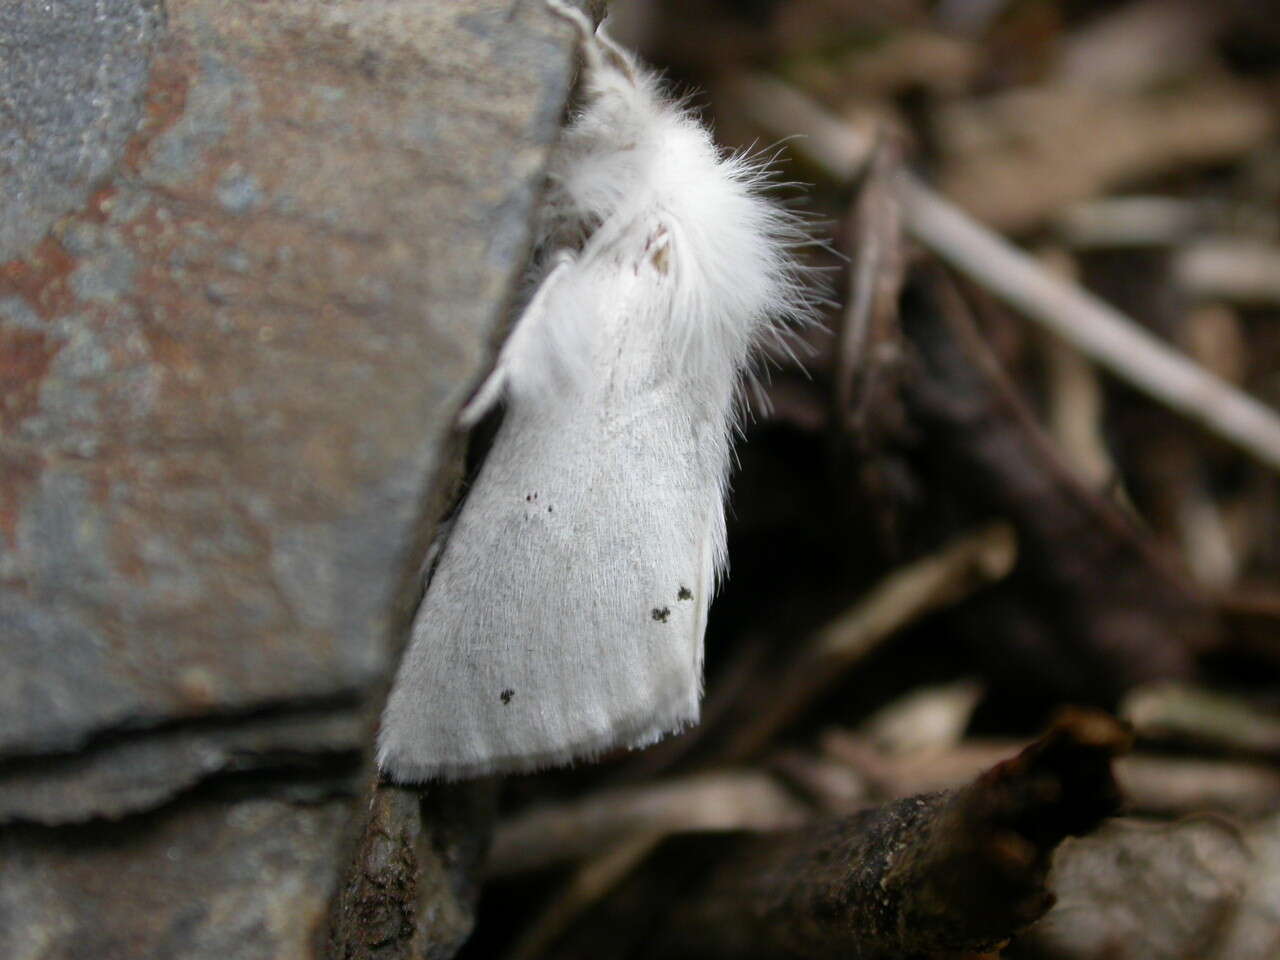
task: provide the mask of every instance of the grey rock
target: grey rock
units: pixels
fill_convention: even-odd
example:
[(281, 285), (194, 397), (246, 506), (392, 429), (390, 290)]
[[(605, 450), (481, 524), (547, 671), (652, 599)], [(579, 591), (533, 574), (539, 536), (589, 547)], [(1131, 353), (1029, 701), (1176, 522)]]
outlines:
[(1251, 856), (1244, 888), (1236, 908), (1220, 933), (1212, 949), (1206, 950), (1202, 955), (1210, 960), (1272, 960), (1280, 954), (1280, 815), (1273, 812), (1268, 816), (1250, 824), (1244, 832)]
[(162, 19), (157, 0), (12, 0), (0, 6), (0, 182), (4, 182), (5, 210), (0, 219), (0, 263), (20, 255), (41, 239), (58, 217), (83, 205), (94, 185), (111, 171), (138, 122), (147, 81), (150, 49)]
[[(572, 66), (571, 32), (536, 2), (387, 0), (377, 4), (263, 3), (19, 0), (0, 11), (0, 262), (0, 339), (7, 379), (0, 405), (0, 822), (0, 956), (16, 958), (296, 958), (321, 954), (334, 893), (355, 847), (350, 792), (403, 639), (425, 545), (459, 455), (454, 416), (489, 363), (528, 251), (530, 217), (567, 97)], [(470, 928), (482, 824), (466, 815), (415, 807), (422, 872), (412, 919), (416, 941), (434, 957), (450, 956)]]
[[(569, 31), (540, 5), (474, 0), (462, 3), (315, 4), (294, 0), (248, 5), (180, 0), (165, 5), (75, 2), (10, 4), (0, 18), (0, 46), (14, 55), (0, 74), (5, 110), (24, 103), (34, 127), (0, 123), (0, 165), (19, 174), (18, 202), (0, 212), (0, 232), (11, 260), (0, 279), (0, 345), (18, 359), (0, 411), (0, 760), (68, 753), (109, 734), (248, 716), (284, 704), (377, 696), (398, 654), (400, 616), (430, 519), (422, 514), (439, 477), (454, 416), (488, 361), (528, 247), (530, 214), (567, 96), (572, 61)], [(188, 787), (192, 770), (186, 746), (173, 753), (173, 790)], [(37, 55), (63, 72), (44, 90)], [(316, 751), (338, 747), (319, 726)], [(111, 790), (99, 812), (121, 809)]]
[(333, 881), (332, 863), (341, 854), (348, 805), (342, 801), (306, 806), (253, 799), (242, 803), (196, 802), (179, 805), (144, 821), (91, 825), (58, 832), (40, 828), (10, 828), (0, 839), (0, 943), (6, 960), (89, 957), (99, 960), (136, 960), (141, 957), (192, 960), (282, 960), (310, 955), (322, 932)]
[(1085, 960), (1105, 956), (1121, 960), (1172, 960), (1205, 955), (1239, 902), (1249, 870), (1249, 850), (1239, 831), (1224, 820), (1206, 817), (1167, 824), (1125, 819), (1112, 820), (1089, 836), (1067, 839), (1055, 856), (1050, 884), (1058, 902), (1027, 937), (1047, 955), (1070, 960)]
[(157, 807), (172, 798), (175, 791), (190, 789), (211, 776), (269, 771), (319, 769), (330, 775), (326, 790), (341, 786), (344, 773), (347, 793), (356, 793), (357, 759), (367, 743), (367, 724), (364, 716), (349, 705), (330, 704), (285, 715), (249, 719), (230, 724), (206, 724), (115, 736), (67, 755), (43, 756), (0, 764), (0, 820), (62, 825), (100, 818), (115, 819)]

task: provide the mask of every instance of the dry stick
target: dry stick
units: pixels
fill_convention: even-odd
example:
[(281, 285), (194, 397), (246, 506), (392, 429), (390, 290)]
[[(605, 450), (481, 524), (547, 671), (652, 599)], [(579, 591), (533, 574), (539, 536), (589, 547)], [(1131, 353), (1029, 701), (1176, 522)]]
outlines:
[(582, 864), (559, 893), (520, 937), (506, 955), (505, 960), (533, 960), (544, 955), (582, 913), (607, 896), (652, 852), (665, 835), (661, 832), (632, 836), (616, 843), (598, 856)]
[(1075, 202), (1053, 216), (1055, 231), (1067, 245), (1076, 250), (1127, 248), (1169, 247), (1181, 244), (1205, 229), (1211, 215), (1204, 208), (1192, 201), (1167, 196), (1132, 195), (1099, 197)]
[[(1191, 361), (1149, 333), (1124, 314), (1078, 286), (1048, 274), (1035, 261), (905, 171), (899, 175), (898, 187), (905, 227), (919, 241), (1024, 314), (1040, 322), (1124, 380), (1233, 443), (1274, 469), (1280, 469), (1280, 414)], [(870, 151), (860, 142), (866, 139), (791, 87), (773, 80), (750, 79), (740, 83), (744, 109), (757, 121), (776, 134), (805, 133), (796, 145), (837, 180), (846, 180), (864, 164)]]
[[(1116, 775), (1130, 810), (1146, 813), (1185, 814), (1208, 810), (1237, 815), (1255, 815), (1274, 809), (1280, 802), (1280, 773), (1267, 764), (1238, 761), (1156, 756), (1148, 754), (1125, 757), (1116, 763)], [(864, 738), (845, 731), (831, 730), (822, 737), (824, 754), (845, 763), (887, 796), (902, 796), (948, 788), (968, 780), (1015, 748), (1011, 741), (969, 740), (942, 754), (897, 757), (883, 754)]]
[(1140, 736), (1156, 739), (1167, 738), (1228, 751), (1280, 758), (1280, 717), (1258, 708), (1242, 697), (1222, 693), (1207, 687), (1181, 683), (1161, 683), (1148, 685), (1129, 692), (1121, 706), (1122, 715), (1133, 725)]
[[(1076, 349), (1047, 330), (1042, 333), (1042, 349), (1045, 355), (1049, 393), (1049, 431), (1066, 460), (1082, 482), (1091, 490), (1100, 491), (1119, 480), (1118, 471), (1109, 454), (1103, 433), (1104, 403), (1102, 387), (1095, 367)], [(1074, 280), (1076, 264), (1069, 254), (1059, 249), (1042, 252), (1039, 259), (1046, 268), (1057, 275)], [(1123, 495), (1112, 498), (1123, 503)]]
[(632, 787), (609, 790), (564, 802), (539, 804), (503, 822), (496, 831), (487, 869), (491, 876), (539, 869), (596, 854), (623, 840), (642, 834), (664, 834), (700, 830), (775, 829), (798, 825), (806, 819), (806, 807), (772, 777), (757, 771), (723, 771)]
[(1016, 539), (1011, 527), (1001, 522), (950, 543), (943, 549), (895, 571), (878, 583), (858, 604), (824, 627), (807, 645), (782, 679), (769, 703), (734, 737), (723, 758), (730, 763), (754, 753), (822, 694), (837, 684), (847, 671), (885, 639), (926, 614), (965, 597), (980, 587), (1005, 577), (1013, 567), (1016, 557)]
[(877, 388), (901, 358), (883, 355), (887, 346), (897, 342), (897, 309), (905, 270), (900, 208), (895, 189), (895, 175), (901, 163), (899, 147), (887, 138), (878, 145), (853, 210), (854, 249), (845, 308), (839, 333), (836, 401), (840, 422), (859, 436), (865, 433), (870, 409), (879, 398)]
[(1280, 303), (1280, 249), (1272, 245), (1228, 238), (1200, 240), (1179, 251), (1172, 264), (1173, 274), (1192, 295), (1201, 298), (1273, 306)]
[(899, 182), (907, 229), (954, 266), (974, 278), (1023, 313), (1035, 318), (1123, 379), (1232, 442), (1275, 469), (1280, 469), (1280, 419), (1274, 411), (1190, 360), (1149, 333), (1118, 310), (1075, 285), (1048, 274), (1030, 258), (976, 222), (905, 172)]
[(668, 897), (676, 906), (664, 922), (655, 926), (649, 957), (736, 960), (781, 956), (850, 957), (873, 960), (922, 955), (954, 957), (964, 951), (990, 950), (1040, 917), (1054, 901), (1044, 886), (1053, 850), (1064, 837), (1088, 832), (1117, 808), (1119, 797), (1111, 771), (1112, 758), (1129, 747), (1129, 733), (1111, 717), (1092, 711), (1067, 711), (1049, 733), (1015, 757), (992, 768), (957, 792), (914, 797), (826, 823), (769, 835), (673, 838), (659, 850), (650, 875), (660, 884), (664, 866), (684, 865), (686, 877), (699, 871), (702, 879)]

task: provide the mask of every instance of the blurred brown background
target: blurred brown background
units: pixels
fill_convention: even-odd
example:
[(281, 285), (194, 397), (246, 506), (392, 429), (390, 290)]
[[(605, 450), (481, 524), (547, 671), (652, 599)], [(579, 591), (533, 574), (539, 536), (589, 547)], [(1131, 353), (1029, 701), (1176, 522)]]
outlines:
[[(732, 482), (729, 579), (711, 611), (704, 723), (653, 748), (576, 770), (422, 792), (375, 785), (367, 748), (419, 592), (422, 557), (466, 467), (452, 418), (490, 362), (525, 262), (543, 169), (573, 90), (571, 37), (535, 0), (226, 5), (205, 0), (16, 0), (0, 12), (0, 952), (7, 957), (499, 957), (657, 957), (722, 849), (966, 782), (1012, 755), (1068, 705), (1104, 708), (1134, 724), (1135, 750), (1116, 764), (1125, 816), (1059, 848), (1048, 882), (1059, 903), (1000, 955), (1025, 958), (1266, 960), (1280, 955), (1280, 414), (1280, 8), (1261, 2), (979, 0), (615, 1), (609, 29), (691, 98), (727, 148), (777, 149), (782, 191), (828, 245), (811, 253), (829, 284), (824, 323), (801, 336), (802, 368), (775, 357)], [(745, 956), (731, 929), (710, 925), (699, 956)]]

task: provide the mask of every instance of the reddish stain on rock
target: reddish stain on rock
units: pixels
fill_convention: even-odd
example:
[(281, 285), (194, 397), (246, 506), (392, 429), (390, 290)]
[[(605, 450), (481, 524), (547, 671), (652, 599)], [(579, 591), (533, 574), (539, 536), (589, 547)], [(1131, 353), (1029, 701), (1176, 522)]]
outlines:
[(168, 49), (163, 50), (153, 61), (144, 104), (144, 117), (137, 132), (125, 147), (123, 162), (127, 169), (137, 172), (142, 164), (147, 148), (153, 140), (179, 120), (185, 111), (190, 82), (189, 77), (191, 67), (188, 59), (192, 53), (184, 45), (173, 41)]
[(31, 486), (39, 475), (43, 465), (42, 459), (34, 454), (6, 453), (0, 450), (0, 540), (10, 548), (16, 547), (18, 518), (23, 492)]
[(48, 320), (67, 311), (75, 301), (66, 279), (78, 264), (55, 237), (50, 236), (37, 245), (28, 257), (0, 264), (0, 297), (16, 296), (22, 299), (43, 319)]
[(50, 346), (44, 333), (39, 331), (0, 328), (0, 430), (8, 434), (25, 418), (35, 412), (39, 402), (39, 388), (58, 348)]

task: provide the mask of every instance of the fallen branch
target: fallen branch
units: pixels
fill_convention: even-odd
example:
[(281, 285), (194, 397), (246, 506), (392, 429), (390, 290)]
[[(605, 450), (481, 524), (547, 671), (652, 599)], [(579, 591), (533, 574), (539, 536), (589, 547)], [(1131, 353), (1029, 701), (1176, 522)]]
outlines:
[[(958, 791), (910, 798), (820, 825), (780, 833), (670, 838), (611, 902), (614, 909), (595, 919), (611, 933), (602, 939), (600, 926), (577, 924), (574, 941), (557, 950), (556, 957), (601, 956), (601, 942), (619, 944), (617, 955), (713, 960), (848, 956), (874, 960), (911, 956), (950, 957), (993, 948), (1038, 919), (1054, 902), (1045, 883), (1053, 850), (1064, 837), (1086, 833), (1117, 808), (1119, 797), (1111, 772), (1111, 759), (1128, 747), (1129, 735), (1119, 723), (1101, 713), (1069, 710), (1043, 738)], [(674, 903), (666, 915), (622, 916), (630, 906), (650, 911)], [(645, 947), (637, 953), (627, 933), (643, 930)]]

